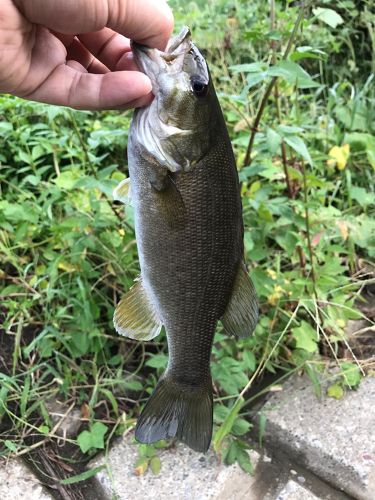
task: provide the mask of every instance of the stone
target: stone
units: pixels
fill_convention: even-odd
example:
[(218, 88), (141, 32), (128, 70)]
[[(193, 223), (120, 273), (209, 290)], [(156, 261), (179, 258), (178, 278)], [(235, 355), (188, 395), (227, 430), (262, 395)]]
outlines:
[(65, 403), (59, 400), (51, 400), (46, 400), (45, 405), (47, 410), (51, 418), (53, 426), (58, 425), (58, 427), (55, 434), (63, 438), (75, 438), (82, 424), (82, 416), (80, 410), (74, 407), (70, 407)]
[(342, 400), (337, 400), (324, 396), (320, 401), (315, 394), (311, 381), (305, 377), (290, 378), (283, 386), (283, 391), (273, 394), (260, 411), (267, 416), (265, 436), (266, 444), (272, 449), (281, 451), (308, 470), (313, 472), (320, 478), (359, 500), (374, 500), (375, 493), (375, 378), (369, 377), (362, 380), (357, 390), (348, 391)]
[(17, 459), (12, 459), (8, 461), (4, 460), (0, 460), (0, 500), (53, 500), (53, 497), (46, 492), (37, 478), (32, 474), (21, 460)]

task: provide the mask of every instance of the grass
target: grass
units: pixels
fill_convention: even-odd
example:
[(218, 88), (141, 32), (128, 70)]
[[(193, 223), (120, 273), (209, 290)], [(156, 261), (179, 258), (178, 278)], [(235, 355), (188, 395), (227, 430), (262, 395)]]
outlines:
[[(244, 405), (250, 386), (268, 372), (278, 378), (305, 370), (318, 394), (325, 366), (335, 363), (339, 368), (330, 393), (333, 398), (358, 385), (363, 374), (375, 365), (351, 350), (345, 331), (349, 320), (363, 318), (373, 325), (374, 316), (360, 307), (363, 291), (374, 286), (375, 246), (374, 195), (375, 146), (374, 123), (374, 19), (369, 2), (338, 1), (333, 14), (329, 2), (320, 2), (320, 11), (307, 6), (300, 25), (296, 22), (301, 9), (292, 2), (270, 2), (259, 2), (225, 1), (184, 3), (172, 0), (178, 30), (185, 23), (191, 27), (196, 43), (205, 50), (236, 154), (242, 192), (246, 255), (261, 304), (261, 317), (253, 338), (239, 341), (226, 337), (219, 328), (213, 349), (212, 368), (216, 397), (214, 447), (230, 463), (236, 459), (245, 470), (250, 470), (244, 436), (251, 427)], [(67, 442), (88, 457), (108, 445), (109, 437), (129, 431), (167, 362), (165, 337), (141, 344), (117, 336), (112, 328), (113, 307), (139, 273), (131, 206), (124, 211), (112, 202), (112, 190), (127, 174), (125, 147), (131, 114), (78, 112), (1, 96), (0, 125), (2, 144), (0, 151), (0, 380), (0, 455), (23, 455), (49, 441), (61, 439), (48, 411), (48, 401), (58, 398), (66, 402), (67, 409), (79, 406), (84, 424), (77, 439), (67, 438)], [(142, 448), (139, 466), (143, 473), (156, 454)], [(294, 27), (297, 35), (287, 57), (283, 58)], [(262, 102), (272, 78), (278, 79)], [(349, 352), (349, 358), (342, 359), (342, 351)]]

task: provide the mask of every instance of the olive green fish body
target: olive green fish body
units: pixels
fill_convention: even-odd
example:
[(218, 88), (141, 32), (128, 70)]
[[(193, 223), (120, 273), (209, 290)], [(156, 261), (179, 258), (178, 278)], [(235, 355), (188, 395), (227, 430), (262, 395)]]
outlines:
[[(211, 150), (192, 171), (169, 174), (170, 181), (180, 196), (176, 201), (182, 203), (185, 210), (183, 223), (173, 226), (173, 210), (170, 217), (159, 207), (163, 202), (163, 192), (159, 192), (150, 185), (148, 172), (154, 166), (143, 158), (139, 146), (130, 142), (129, 166), (132, 183), (132, 200), (135, 211), (136, 234), (142, 274), (142, 281), (151, 294), (159, 316), (167, 331), (169, 354), (168, 372), (188, 385), (209, 377), (209, 364), (212, 340), (217, 322), (224, 313), (231, 293), (234, 279), (242, 256), (243, 234), (238, 179), (232, 150), (225, 126), (220, 115), (214, 130), (215, 142)], [(170, 202), (167, 196), (165, 202)]]
[[(169, 357), (168, 366), (137, 422), (136, 437), (140, 442), (151, 443), (160, 439), (176, 437), (197, 451), (207, 451), (212, 433), (212, 385), (210, 371), (210, 358), (214, 334), (219, 320), (229, 334), (244, 337), (251, 334), (257, 321), (258, 308), (254, 289), (243, 262), (243, 225), (239, 183), (234, 156), (222, 113), (204, 59), (191, 41), (186, 29), (174, 39), (165, 53), (141, 46), (132, 46), (139, 64), (152, 81), (155, 98), (152, 104), (135, 112), (129, 136), (128, 153), (132, 203), (134, 207), (135, 226), (141, 272), (140, 278), (118, 305), (115, 312), (114, 323), (119, 333), (138, 340), (149, 340), (158, 335), (163, 324), (167, 334)], [(125, 181), (117, 188), (116, 197), (124, 202), (129, 190), (129, 181)]]

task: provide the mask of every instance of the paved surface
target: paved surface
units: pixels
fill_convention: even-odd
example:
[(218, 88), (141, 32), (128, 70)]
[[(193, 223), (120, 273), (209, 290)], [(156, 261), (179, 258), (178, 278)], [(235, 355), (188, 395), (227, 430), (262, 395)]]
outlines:
[(0, 500), (50, 500), (53, 498), (48, 494), (46, 493), (36, 477), (29, 471), (22, 461), (18, 460), (12, 460), (8, 462), (0, 461)]
[(290, 479), (282, 490), (277, 497), (277, 500), (310, 500), (319, 499), (320, 497), (315, 496), (312, 492), (304, 488), (294, 481)]
[(195, 452), (180, 444), (173, 448), (160, 453), (162, 468), (159, 475), (155, 476), (149, 471), (142, 476), (135, 475), (135, 465), (138, 455), (137, 447), (133, 442), (132, 436), (128, 436), (125, 440), (118, 441), (111, 449), (107, 463), (103, 456), (91, 464), (92, 468), (106, 462), (110, 472), (109, 476), (105, 469), (98, 474), (98, 478), (109, 498), (114, 497), (120, 500), (135, 500), (133, 498), (169, 500), (312, 500), (339, 500), (347, 498), (316, 479), (307, 478), (289, 467), (288, 461), (282, 463), (251, 450), (250, 456), (255, 470), (252, 476), (242, 471), (238, 465), (226, 466), (220, 463), (214, 453), (210, 451), (205, 455)]
[[(212, 498), (226, 500), (230, 498), (243, 499), (254, 483), (254, 477), (244, 473), (237, 465), (227, 467), (219, 463), (212, 451), (205, 455), (197, 453), (182, 445), (178, 445), (173, 449), (161, 451), (160, 455), (162, 467), (159, 475), (154, 476), (150, 471), (140, 477), (135, 474), (135, 465), (138, 455), (138, 446), (132, 443), (133, 439), (130, 435), (126, 440), (122, 440), (113, 446), (109, 454), (108, 462), (112, 475), (112, 481), (105, 471), (99, 472), (98, 477), (109, 497), (116, 493), (119, 500), (132, 500), (137, 497), (145, 500), (158, 498), (160, 499), (199, 500)], [(259, 454), (252, 453), (251, 457), (254, 467), (259, 459)], [(96, 466), (106, 462), (100, 457), (92, 466)], [(230, 490), (227, 489), (230, 483)]]
[(261, 411), (267, 415), (266, 440), (271, 447), (282, 451), (324, 480), (360, 500), (375, 500), (375, 378), (368, 377), (361, 382), (358, 390), (350, 391), (341, 401), (326, 397), (320, 402), (314, 393), (311, 382), (305, 378), (294, 378), (285, 383), (283, 391), (273, 394)]

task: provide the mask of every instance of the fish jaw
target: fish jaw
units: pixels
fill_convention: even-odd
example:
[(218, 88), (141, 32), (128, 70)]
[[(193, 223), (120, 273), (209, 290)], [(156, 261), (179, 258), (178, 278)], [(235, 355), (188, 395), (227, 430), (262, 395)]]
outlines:
[(190, 31), (186, 26), (178, 35), (172, 38), (164, 52), (132, 41), (132, 48), (135, 59), (140, 69), (150, 78), (155, 99), (147, 106), (137, 110), (134, 117), (132, 129), (135, 140), (141, 144), (146, 156), (154, 159), (157, 164), (172, 172), (190, 172), (207, 153), (209, 149), (214, 122), (211, 111), (215, 105), (212, 101), (216, 98), (210, 79), (208, 68), (203, 57), (191, 39)]
[(208, 85), (210, 79), (207, 66), (204, 59), (192, 41), (189, 27), (184, 27), (181, 32), (170, 40), (165, 51), (161, 51), (157, 49), (131, 41), (131, 46), (136, 62), (141, 70), (149, 77), (152, 83), (153, 92), (156, 96), (160, 89), (160, 76), (169, 74), (174, 75), (181, 73), (185, 73), (190, 76), (199, 74), (201, 81)]

